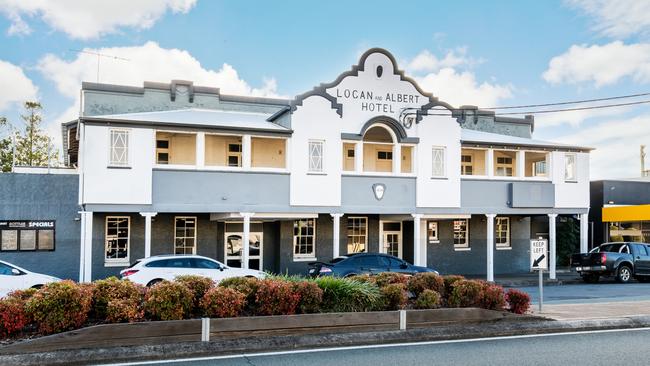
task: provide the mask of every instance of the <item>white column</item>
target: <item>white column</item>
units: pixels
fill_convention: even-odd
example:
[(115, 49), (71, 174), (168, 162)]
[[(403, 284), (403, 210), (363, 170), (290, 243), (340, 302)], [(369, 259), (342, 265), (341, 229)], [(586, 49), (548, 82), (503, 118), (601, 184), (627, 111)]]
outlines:
[(494, 176), (494, 149), (489, 149), (487, 150), (486, 161), (486, 171), (487, 169), (486, 175), (490, 178)]
[(142, 212), (139, 214), (145, 218), (145, 234), (144, 253), (144, 257), (147, 258), (151, 256), (151, 226), (152, 218), (158, 214), (155, 212)]
[(205, 133), (203, 132), (198, 132), (196, 136), (196, 164), (197, 168), (203, 168), (205, 165)]
[(517, 163), (516, 170), (517, 168), (516, 176), (519, 177), (525, 177), (525, 170), (526, 166), (525, 161), (525, 152), (523, 151), (518, 151), (516, 157), (517, 155)]
[(243, 226), (242, 249), (242, 268), (249, 269), (249, 258), (250, 236), (250, 218), (255, 214), (251, 213), (239, 213), (243, 218)]
[(354, 169), (356, 173), (359, 173), (363, 171), (363, 145), (362, 141), (360, 141), (355, 144), (355, 169)]
[(394, 145), (393, 143), (392, 155), (393, 153), (392, 168), (393, 174), (399, 174), (401, 171), (401, 146), (399, 143), (395, 143)]
[(414, 257), (413, 264), (417, 266), (421, 266), (421, 255), (422, 257), (421, 250), (420, 240), (421, 234), (421, 224), (422, 214), (412, 214), (414, 221), (413, 239), (414, 251)]
[(487, 253), (487, 281), (494, 282), (494, 222), (495, 214), (486, 214), (487, 220)]
[(80, 221), (81, 225), (80, 242), (80, 275), (79, 282), (92, 282), (92, 244), (93, 212), (81, 211), (80, 214), (81, 218)]
[(549, 279), (556, 279), (556, 220), (557, 214), (548, 214), (549, 220)]
[(585, 213), (584, 214), (580, 214), (580, 252), (583, 253), (587, 253), (588, 251), (588, 215), (589, 214)]
[(333, 219), (333, 253), (332, 251), (333, 258), (336, 258), (340, 256), (340, 218), (344, 215), (341, 213), (332, 213), (331, 215)]
[(243, 169), (250, 169), (251, 167), (251, 136), (249, 135), (243, 135), (242, 140), (242, 165)]

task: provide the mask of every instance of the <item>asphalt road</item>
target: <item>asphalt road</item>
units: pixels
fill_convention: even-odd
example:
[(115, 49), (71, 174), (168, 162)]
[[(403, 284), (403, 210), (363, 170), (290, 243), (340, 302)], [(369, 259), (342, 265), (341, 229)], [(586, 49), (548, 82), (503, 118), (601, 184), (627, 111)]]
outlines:
[[(635, 301), (650, 300), (650, 283), (642, 283), (634, 282), (626, 284), (620, 284), (612, 281), (595, 284), (573, 284), (554, 286), (544, 286), (544, 302), (548, 304), (559, 304), (582, 303), (628, 301)], [(538, 287), (520, 287), (518, 288), (530, 294), (533, 302), (537, 304), (538, 292)]]
[(430, 342), (402, 345), (384, 345), (339, 349), (298, 351), (261, 354), (238, 355), (218, 358), (208, 358), (193, 360), (139, 363), (134, 363), (130, 365), (225, 366), (240, 366), (263, 365), (267, 366), (322, 365), (353, 365), (357, 366), (402, 365), (460, 365), (464, 366), (481, 365), (515, 365), (519, 366), (534, 365), (618, 365), (648, 365), (647, 351), (650, 340), (650, 328), (642, 329), (587, 332), (580, 332), (565, 334), (519, 336), (469, 340)]

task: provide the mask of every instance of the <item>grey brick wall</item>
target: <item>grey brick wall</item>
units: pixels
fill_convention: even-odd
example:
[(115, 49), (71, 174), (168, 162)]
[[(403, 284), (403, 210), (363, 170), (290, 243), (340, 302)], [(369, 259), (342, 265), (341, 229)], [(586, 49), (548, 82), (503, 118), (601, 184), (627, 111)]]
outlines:
[(78, 176), (74, 174), (34, 174), (0, 173), (0, 220), (56, 220), (55, 245), (55, 251), (17, 252), (0, 252), (0, 259), (14, 264), (32, 271), (60, 277), (78, 280), (79, 276), (80, 250), (80, 229), (78, 198)]

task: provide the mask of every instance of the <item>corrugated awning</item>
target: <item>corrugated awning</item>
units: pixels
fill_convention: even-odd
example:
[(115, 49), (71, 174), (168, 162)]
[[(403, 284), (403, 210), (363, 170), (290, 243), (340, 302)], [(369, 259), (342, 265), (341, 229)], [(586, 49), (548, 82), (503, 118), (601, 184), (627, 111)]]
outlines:
[(627, 206), (618, 206), (602, 207), (602, 222), (613, 222), (636, 221), (650, 221), (650, 204), (645, 205)]

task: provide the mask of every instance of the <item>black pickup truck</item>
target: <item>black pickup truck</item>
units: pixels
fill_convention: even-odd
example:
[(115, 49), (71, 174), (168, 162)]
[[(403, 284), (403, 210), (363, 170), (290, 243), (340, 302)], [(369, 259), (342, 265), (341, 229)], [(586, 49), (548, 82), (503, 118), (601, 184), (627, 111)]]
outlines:
[(642, 282), (650, 282), (650, 244), (627, 242), (617, 242), (613, 243), (605, 243), (593, 249), (588, 253), (581, 253), (573, 254), (571, 258), (571, 267), (577, 271), (586, 283), (596, 283), (601, 276), (614, 276), (617, 281), (621, 283), (628, 283), (633, 277)]

